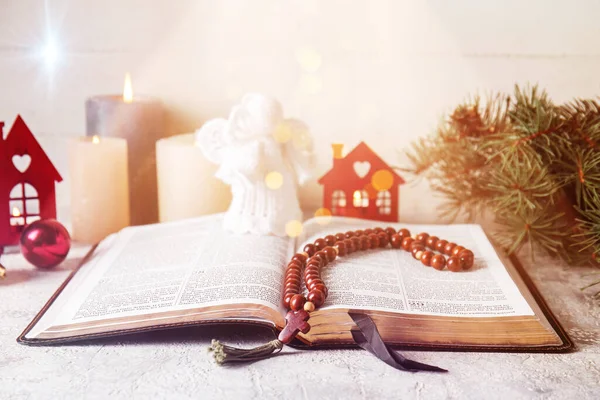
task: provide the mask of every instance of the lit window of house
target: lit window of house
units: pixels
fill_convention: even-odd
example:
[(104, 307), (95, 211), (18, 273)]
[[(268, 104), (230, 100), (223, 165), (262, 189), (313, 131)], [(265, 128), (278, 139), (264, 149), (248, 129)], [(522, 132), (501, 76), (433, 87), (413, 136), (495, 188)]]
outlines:
[(10, 224), (13, 226), (22, 226), (26, 224), (29, 224), (40, 219), (40, 203), (37, 190), (30, 183), (19, 183), (14, 186), (10, 193), (9, 207), (10, 219)]
[(367, 191), (363, 190), (355, 190), (353, 196), (353, 203), (354, 207), (361, 207), (365, 208), (368, 207), (369, 203), (369, 199)]
[(385, 190), (386, 191), (379, 191), (377, 195), (376, 204), (379, 214), (383, 215), (387, 215), (391, 214), (391, 210), (392, 200), (391, 195), (389, 191)]
[(332, 193), (332, 205), (331, 203), (332, 212), (335, 213), (341, 208), (345, 208), (346, 206), (346, 197), (345, 193), (341, 190), (337, 190)]

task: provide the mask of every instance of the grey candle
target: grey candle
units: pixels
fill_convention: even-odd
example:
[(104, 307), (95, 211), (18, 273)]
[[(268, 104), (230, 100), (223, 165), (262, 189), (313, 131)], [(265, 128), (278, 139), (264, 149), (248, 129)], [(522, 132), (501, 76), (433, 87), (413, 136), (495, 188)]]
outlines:
[(101, 137), (119, 137), (127, 140), (128, 148), (128, 163), (130, 199), (130, 216), (132, 225), (140, 225), (158, 222), (158, 201), (155, 144), (158, 139), (165, 137), (164, 111), (160, 101), (149, 97), (132, 95), (130, 81), (126, 78), (124, 95), (108, 95), (91, 97), (86, 102), (86, 131), (88, 136), (97, 135)]

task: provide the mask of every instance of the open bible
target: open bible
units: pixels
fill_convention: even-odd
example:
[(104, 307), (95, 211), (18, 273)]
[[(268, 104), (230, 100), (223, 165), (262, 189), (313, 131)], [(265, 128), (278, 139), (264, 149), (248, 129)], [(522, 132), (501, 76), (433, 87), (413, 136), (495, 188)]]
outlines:
[[(327, 234), (378, 226), (379, 222), (336, 217), (306, 220), (302, 235), (295, 239), (270, 236), (236, 235), (223, 231), (221, 214), (186, 221), (127, 228), (103, 240), (93, 249), (17, 340), (25, 344), (49, 344), (206, 323), (249, 323), (266, 325), (280, 331), (285, 323), (281, 294), (287, 261), (307, 243)], [(322, 275), (329, 289), (329, 295), (324, 305), (310, 315), (311, 332), (298, 335), (298, 346), (351, 346), (353, 341), (350, 331), (354, 325), (347, 311), (367, 313), (375, 322), (382, 337), (388, 343), (407, 347), (474, 350), (515, 351), (566, 351), (573, 346), (521, 268), (495, 250), (479, 225), (420, 225), (392, 224), (396, 228), (405, 227), (415, 234), (424, 231), (472, 249), (475, 255), (475, 264), (471, 270), (458, 273), (439, 271), (424, 266), (407, 252), (388, 248), (355, 253), (339, 258), (325, 268)]]

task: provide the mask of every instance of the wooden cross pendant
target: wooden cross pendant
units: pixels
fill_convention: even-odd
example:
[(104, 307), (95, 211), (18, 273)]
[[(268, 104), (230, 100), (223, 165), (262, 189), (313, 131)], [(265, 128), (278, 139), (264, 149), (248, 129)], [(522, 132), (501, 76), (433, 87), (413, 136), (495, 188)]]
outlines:
[(290, 342), (299, 332), (305, 333), (305, 334), (309, 332), (311, 327), (306, 321), (308, 320), (310, 316), (308, 312), (302, 309), (303, 310), (294, 311), (290, 310), (287, 314), (285, 318), (286, 320), (286, 324), (283, 330), (279, 334), (278, 338), (282, 343), (286, 344)]

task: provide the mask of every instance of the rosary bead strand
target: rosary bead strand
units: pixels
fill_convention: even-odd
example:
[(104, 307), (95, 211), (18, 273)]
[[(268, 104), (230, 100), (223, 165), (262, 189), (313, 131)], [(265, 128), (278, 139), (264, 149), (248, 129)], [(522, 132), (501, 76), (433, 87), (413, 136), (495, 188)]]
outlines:
[[(284, 306), (293, 311), (304, 310), (309, 313), (323, 305), (328, 295), (328, 289), (321, 276), (321, 270), (339, 256), (345, 256), (358, 251), (365, 251), (371, 249), (390, 247), (394, 249), (402, 249), (409, 252), (426, 267), (431, 267), (440, 271), (447, 267), (451, 272), (458, 272), (470, 269), (474, 263), (474, 256), (473, 252), (455, 243), (432, 236), (424, 231), (412, 238), (409, 230), (404, 228), (397, 231), (391, 227), (385, 228), (377, 227), (372, 229), (358, 230), (335, 234), (316, 239), (313, 243), (306, 244), (302, 252), (295, 254), (291, 259), (286, 269), (285, 275), (283, 301)], [(301, 292), (303, 281), (308, 293), (306, 297)]]

